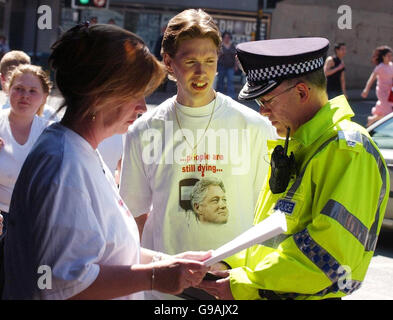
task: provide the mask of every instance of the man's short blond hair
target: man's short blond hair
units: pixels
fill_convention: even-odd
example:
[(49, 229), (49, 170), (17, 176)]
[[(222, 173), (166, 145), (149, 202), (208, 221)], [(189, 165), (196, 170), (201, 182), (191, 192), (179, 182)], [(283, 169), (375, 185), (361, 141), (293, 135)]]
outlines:
[(165, 53), (174, 58), (182, 41), (190, 39), (201, 38), (207, 38), (212, 40), (216, 46), (217, 50), (217, 54), (220, 50), (222, 41), (220, 30), (210, 15), (201, 9), (187, 9), (176, 15), (169, 21), (163, 37), (161, 53), (162, 57)]
[(31, 64), (31, 59), (25, 52), (16, 50), (14, 50), (5, 54), (2, 58), (0, 62), (0, 73), (5, 77), (10, 74), (13, 69), (18, 66), (22, 64)]

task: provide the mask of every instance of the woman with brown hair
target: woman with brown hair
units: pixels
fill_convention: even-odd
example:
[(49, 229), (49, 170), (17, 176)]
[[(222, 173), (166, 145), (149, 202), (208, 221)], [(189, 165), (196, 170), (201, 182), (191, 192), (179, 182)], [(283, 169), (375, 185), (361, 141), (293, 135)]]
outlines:
[[(61, 122), (53, 124), (42, 134), (27, 159), (16, 184), (11, 204), (9, 227), (6, 237), (5, 258), (5, 279), (4, 298), (9, 299), (142, 299), (144, 290), (155, 290), (176, 294), (185, 288), (199, 283), (207, 270), (199, 260), (207, 259), (208, 253), (185, 253), (170, 258), (160, 253), (140, 248), (138, 229), (134, 220), (119, 194), (111, 174), (96, 149), (102, 140), (112, 135), (125, 133), (139, 114), (146, 111), (144, 96), (155, 90), (165, 76), (165, 71), (141, 39), (132, 33), (115, 26), (98, 24), (91, 26), (85, 24), (69, 29), (53, 46), (49, 61), (55, 72), (56, 83), (65, 100), (66, 110)], [(49, 274), (40, 275), (47, 269)]]

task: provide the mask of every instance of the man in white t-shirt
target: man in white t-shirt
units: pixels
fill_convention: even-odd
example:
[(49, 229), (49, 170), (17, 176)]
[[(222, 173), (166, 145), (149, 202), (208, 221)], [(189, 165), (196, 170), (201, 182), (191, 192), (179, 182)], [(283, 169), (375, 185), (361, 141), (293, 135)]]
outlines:
[[(255, 204), (263, 183), (268, 172), (267, 139), (272, 139), (275, 135), (275, 131), (269, 122), (257, 113), (226, 96), (214, 91), (213, 84), (216, 73), (218, 53), (221, 45), (221, 38), (218, 28), (211, 17), (203, 11), (191, 9), (184, 11), (171, 19), (165, 32), (162, 47), (162, 54), (170, 76), (177, 81), (177, 95), (168, 99), (156, 108), (140, 117), (128, 131), (124, 147), (120, 188), (120, 193), (136, 220), (142, 235), (142, 243), (145, 247), (173, 254), (186, 250), (202, 250), (215, 249), (232, 239), (252, 226)], [(195, 183), (206, 177), (218, 178), (225, 185), (228, 219), (223, 223), (203, 223), (197, 219), (191, 204), (191, 193)]]

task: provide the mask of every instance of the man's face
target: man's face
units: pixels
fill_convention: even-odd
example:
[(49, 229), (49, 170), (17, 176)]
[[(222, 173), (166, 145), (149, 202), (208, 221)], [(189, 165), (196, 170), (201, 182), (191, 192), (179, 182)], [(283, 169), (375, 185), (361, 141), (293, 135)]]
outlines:
[(220, 224), (226, 223), (228, 219), (228, 209), (226, 203), (226, 197), (224, 192), (220, 186), (216, 186), (210, 185), (207, 190), (206, 195), (202, 202), (198, 204), (194, 204), (195, 208), (194, 208), (198, 215), (200, 222), (208, 222)]
[(346, 54), (346, 47), (347, 46), (343, 45), (338, 49), (336, 50), (336, 54), (341, 60)]
[(277, 134), (282, 137), (286, 136), (288, 126), (293, 134), (303, 122), (302, 112), (297, 104), (297, 87), (285, 81), (272, 91), (265, 95), (258, 98), (265, 105), (260, 107), (260, 114), (269, 118), (272, 124), (277, 130)]
[(209, 103), (214, 96), (213, 84), (217, 68), (217, 58), (218, 60), (217, 47), (211, 38), (193, 38), (195, 39), (183, 40), (180, 44), (178, 50), (174, 58), (169, 57), (166, 53), (164, 59), (165, 63), (174, 77), (177, 79), (178, 92), (177, 97), (179, 103), (189, 106), (201, 106)]

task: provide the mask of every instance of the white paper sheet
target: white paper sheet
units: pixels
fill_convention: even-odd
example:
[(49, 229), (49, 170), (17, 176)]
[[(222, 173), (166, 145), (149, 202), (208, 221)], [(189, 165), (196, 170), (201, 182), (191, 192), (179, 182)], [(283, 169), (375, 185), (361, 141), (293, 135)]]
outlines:
[(208, 259), (204, 261), (205, 266), (210, 266), (240, 251), (256, 244), (259, 244), (280, 234), (287, 231), (287, 226), (284, 212), (277, 211), (267, 218), (224, 245), (217, 249), (213, 251), (212, 256)]

